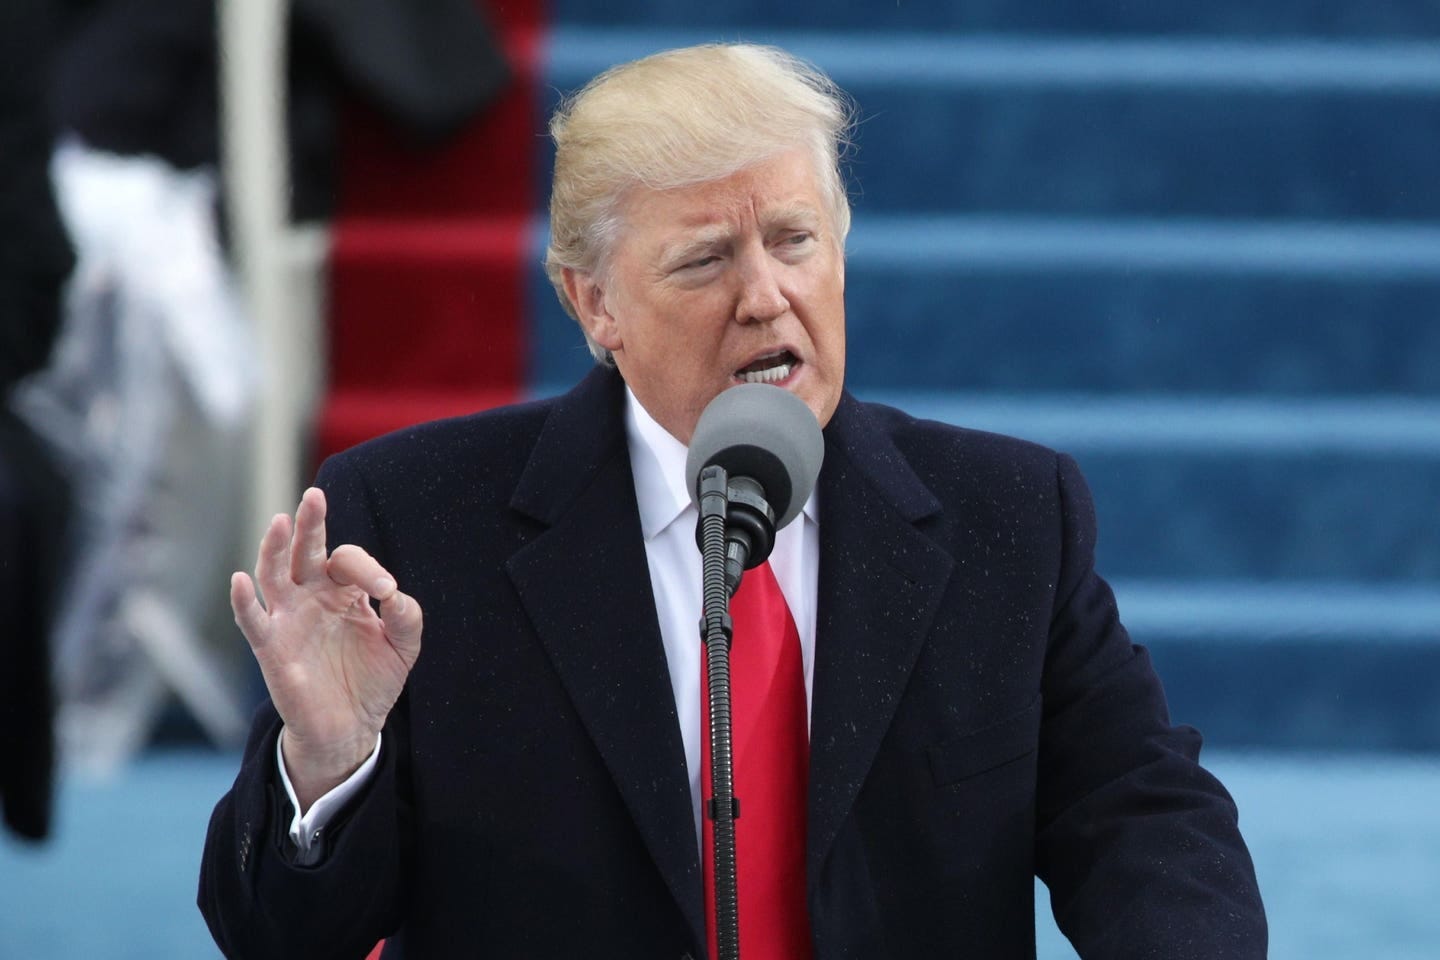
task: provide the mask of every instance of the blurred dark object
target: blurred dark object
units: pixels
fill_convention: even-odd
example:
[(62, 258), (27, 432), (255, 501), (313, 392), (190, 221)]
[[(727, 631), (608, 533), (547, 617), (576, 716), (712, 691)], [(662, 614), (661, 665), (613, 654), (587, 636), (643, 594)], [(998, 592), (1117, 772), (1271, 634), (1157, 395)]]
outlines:
[(419, 149), (435, 147), (457, 133), (501, 94), (512, 76), (496, 37), (476, 0), (294, 0), (291, 13), (288, 91), (293, 194), (291, 215), (297, 220), (328, 218), (335, 212), (343, 105), (352, 100), (370, 108)]
[[(291, 9), (287, 118), (294, 189), (292, 215), (301, 220), (327, 217), (334, 208), (338, 99), (353, 96), (372, 107), (419, 145), (432, 145), (455, 133), (502, 90), (510, 74), (492, 32), (473, 0), (296, 0)], [(72, 3), (54, 88), (54, 111), (60, 127), (78, 134), (90, 147), (123, 155), (154, 154), (180, 170), (219, 165), (219, 109), (216, 6), (214, 0), (92, 0)]]
[(219, 152), (215, 0), (68, 0), (50, 99), (59, 128), (77, 134), (93, 148), (121, 155), (153, 154), (180, 170), (217, 164)]
[(11, 413), (7, 403), (12, 385), (47, 362), (58, 328), (63, 283), (73, 265), (73, 255), (57, 212), (48, 172), (53, 141), (43, 106), (52, 31), (52, 8), (43, 0), (6, 0), (0, 7), (0, 210), (0, 624), (0, 795), (5, 823), (20, 836), (39, 840), (49, 835), (55, 767), (52, 695), (47, 637), (62, 569), (62, 555), (69, 509), (67, 485), (43, 443)]
[(318, 53), (328, 61), (349, 90), (370, 103), (421, 145), (431, 145), (457, 132), (500, 93), (509, 79), (509, 70), (492, 31), (474, 0), (296, 0), (292, 11), (296, 59), (304, 62), (307, 53)]
[(62, 574), (67, 566), (64, 547), (71, 508), (67, 482), (42, 442), (6, 408), (0, 406), (0, 620), (6, 627), (0, 634), (0, 793), (6, 826), (22, 837), (39, 841), (49, 835), (53, 801), (55, 760), (54, 703), (48, 640)]
[(50, 6), (43, 0), (7, 0), (0, 4), (0, 399), (7, 395), (15, 382), (46, 363), (59, 325), (61, 288), (73, 265), (73, 254), (58, 215), (49, 178), (49, 162), (53, 140), (44, 109), (51, 19)]

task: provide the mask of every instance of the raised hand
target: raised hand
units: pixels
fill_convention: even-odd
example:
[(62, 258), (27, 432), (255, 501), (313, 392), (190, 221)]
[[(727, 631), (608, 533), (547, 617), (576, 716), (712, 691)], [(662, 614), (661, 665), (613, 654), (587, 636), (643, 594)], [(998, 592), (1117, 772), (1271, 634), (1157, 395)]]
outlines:
[[(306, 489), (294, 518), (277, 514), (261, 540), (255, 576), (265, 600), (262, 606), (251, 578), (240, 571), (232, 575), (230, 597), (236, 621), (254, 652), (273, 702), (285, 724), (282, 744), (287, 772), (303, 809), (350, 775), (374, 749), (376, 737), (398, 697), (419, 653), (423, 617), (417, 601), (398, 590), (395, 580), (375, 559), (356, 545), (342, 545), (327, 555), (324, 523), (327, 505), (322, 490)], [(371, 598), (380, 601), (379, 616), (371, 606)]]

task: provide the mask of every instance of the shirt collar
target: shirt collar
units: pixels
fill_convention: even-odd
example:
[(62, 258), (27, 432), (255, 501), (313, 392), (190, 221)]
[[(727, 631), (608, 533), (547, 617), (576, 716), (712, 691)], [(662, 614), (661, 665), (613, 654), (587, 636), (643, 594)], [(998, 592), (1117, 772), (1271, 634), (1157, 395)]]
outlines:
[[(688, 448), (655, 421), (626, 385), (626, 420), (627, 438), (643, 536), (647, 542), (661, 533), (681, 516), (692, 505), (685, 477), (685, 468)], [(812, 491), (803, 508), (803, 515), (812, 523), (817, 522), (817, 491)]]
[(626, 414), (627, 436), (643, 536), (647, 542), (662, 532), (682, 514), (691, 503), (685, 480), (685, 465), (688, 449), (657, 423), (637, 400), (627, 384), (626, 389)]

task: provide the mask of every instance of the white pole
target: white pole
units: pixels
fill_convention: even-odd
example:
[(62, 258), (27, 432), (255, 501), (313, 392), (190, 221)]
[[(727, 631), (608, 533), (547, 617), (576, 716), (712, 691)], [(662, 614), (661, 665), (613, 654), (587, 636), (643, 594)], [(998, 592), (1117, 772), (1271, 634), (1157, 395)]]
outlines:
[[(247, 530), (256, 538), (274, 513), (294, 510), (303, 479), (302, 440), (314, 401), (320, 366), (315, 308), (315, 279), (323, 262), (323, 240), (290, 229), (285, 79), (287, 0), (220, 0), (218, 10), (222, 129), (222, 167), (241, 294), (257, 334), (263, 378), (256, 410)], [(294, 280), (311, 281), (297, 287)]]

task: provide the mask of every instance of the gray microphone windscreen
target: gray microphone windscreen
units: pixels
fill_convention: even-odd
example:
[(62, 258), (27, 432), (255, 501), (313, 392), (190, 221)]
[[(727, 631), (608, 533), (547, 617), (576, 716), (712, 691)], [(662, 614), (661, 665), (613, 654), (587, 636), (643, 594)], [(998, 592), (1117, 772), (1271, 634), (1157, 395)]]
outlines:
[(747, 476), (759, 482), (777, 519), (776, 528), (783, 528), (800, 513), (814, 486), (824, 457), (824, 441), (814, 413), (794, 394), (770, 384), (740, 384), (722, 391), (702, 412), (693, 434), (686, 462), (686, 476), (692, 501), (698, 503), (697, 481), (701, 470), (713, 463), (723, 467), (730, 476)]

